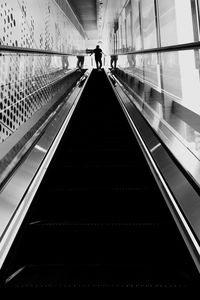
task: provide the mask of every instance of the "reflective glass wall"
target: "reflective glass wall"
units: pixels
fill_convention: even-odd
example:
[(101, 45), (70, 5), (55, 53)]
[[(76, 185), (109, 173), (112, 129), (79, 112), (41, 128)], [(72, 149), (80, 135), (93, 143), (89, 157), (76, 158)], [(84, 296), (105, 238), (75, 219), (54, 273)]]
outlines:
[[(117, 68), (115, 72), (124, 82), (128, 87), (134, 97), (136, 104), (146, 118), (160, 135), (166, 137), (166, 132), (171, 133), (166, 138), (173, 139), (177, 139), (198, 158), (200, 158), (200, 61), (199, 39), (200, 25), (199, 14), (200, 0), (129, 0), (124, 3), (119, 10), (119, 15), (117, 21), (119, 26), (116, 26), (115, 39), (119, 38), (118, 42), (110, 40), (113, 46), (110, 52), (118, 55)], [(167, 127), (167, 131), (163, 130)]]

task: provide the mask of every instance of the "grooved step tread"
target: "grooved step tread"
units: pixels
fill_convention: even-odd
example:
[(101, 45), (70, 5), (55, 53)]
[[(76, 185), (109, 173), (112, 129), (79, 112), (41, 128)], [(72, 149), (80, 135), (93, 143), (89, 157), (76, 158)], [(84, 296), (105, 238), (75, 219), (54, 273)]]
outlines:
[(155, 266), (154, 267), (146, 265), (145, 267), (136, 267), (133, 269), (128, 265), (115, 266), (109, 265), (110, 266), (94, 265), (89, 266), (79, 265), (66, 266), (60, 265), (49, 265), (45, 266), (41, 265), (27, 265), (18, 270), (18, 274), (11, 279), (9, 277), (5, 287), (32, 287), (55, 288), (101, 288), (168, 288), (181, 288), (192, 287), (195, 285), (195, 281), (190, 281), (184, 273), (179, 270), (174, 269), (169, 278), (168, 275), (170, 271), (169, 269), (166, 275), (162, 271), (162, 267)]

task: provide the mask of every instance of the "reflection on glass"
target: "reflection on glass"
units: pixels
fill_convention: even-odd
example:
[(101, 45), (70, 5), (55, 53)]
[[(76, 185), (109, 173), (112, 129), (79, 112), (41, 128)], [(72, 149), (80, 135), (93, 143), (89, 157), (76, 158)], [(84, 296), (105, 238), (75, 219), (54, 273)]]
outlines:
[(128, 83), (136, 95), (140, 96), (140, 101), (143, 101), (143, 112), (151, 123), (155, 130), (165, 133), (164, 128), (167, 126), (171, 133), (184, 143), (186, 147), (190, 149), (196, 156), (200, 158), (200, 103), (199, 99), (200, 91), (200, 50), (184, 50), (180, 51), (165, 52), (160, 54), (156, 53), (131, 55), (119, 55), (118, 66), (126, 72), (129, 76)]
[(189, 43), (194, 41), (194, 37), (192, 20), (191, 1), (185, 0), (169, 0), (165, 1), (161, 0), (158, 0), (159, 18), (160, 29), (161, 39), (161, 46), (166, 46), (179, 44), (184, 43)]
[(157, 47), (156, 30), (155, 17), (155, 13), (154, 0), (143, 0), (141, 3), (141, 16), (142, 22), (141, 20), (142, 26), (142, 31), (143, 43), (144, 49), (153, 48)]
[(132, 31), (134, 32), (133, 39), (133, 48), (135, 51), (143, 49), (142, 48), (141, 40), (140, 25), (140, 16), (139, 5), (139, 1), (137, 0), (133, 2), (133, 6), (132, 29), (133, 27)]
[(181, 77), (180, 62), (179, 57), (180, 59), (179, 52), (164, 52), (166, 53), (161, 53), (161, 67), (162, 69), (161, 78), (164, 91), (170, 95), (177, 98), (177, 99), (181, 99), (182, 95)]
[(145, 82), (146, 82), (152, 85), (156, 88), (160, 88), (159, 83), (159, 76), (160, 76), (158, 63), (157, 60), (157, 53), (151, 53), (143, 55), (144, 65), (144, 76)]
[(175, 4), (175, 0), (167, 0), (169, 1), (158, 0), (159, 18), (160, 31), (161, 39), (161, 46), (175, 45), (178, 41), (177, 26), (176, 21), (177, 23), (176, 17)]
[(129, 0), (127, 4), (126, 5), (125, 9), (126, 23), (125, 22), (126, 26), (126, 47), (128, 50), (132, 50), (132, 46), (133, 42), (132, 37), (132, 11), (131, 0)]

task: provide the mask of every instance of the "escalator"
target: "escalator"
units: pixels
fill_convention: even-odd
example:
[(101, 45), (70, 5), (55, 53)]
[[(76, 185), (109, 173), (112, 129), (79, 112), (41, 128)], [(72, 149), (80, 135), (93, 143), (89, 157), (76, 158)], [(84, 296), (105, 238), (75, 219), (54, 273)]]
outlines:
[(199, 274), (179, 231), (172, 217), (147, 163), (113, 91), (104, 71), (93, 70), (80, 99), (76, 109), (39, 188), (32, 204), (2, 268), (1, 288), (42, 287), (46, 288), (109, 287), (129, 287), (133, 288), (172, 287), (178, 288), (193, 287), (199, 284)]

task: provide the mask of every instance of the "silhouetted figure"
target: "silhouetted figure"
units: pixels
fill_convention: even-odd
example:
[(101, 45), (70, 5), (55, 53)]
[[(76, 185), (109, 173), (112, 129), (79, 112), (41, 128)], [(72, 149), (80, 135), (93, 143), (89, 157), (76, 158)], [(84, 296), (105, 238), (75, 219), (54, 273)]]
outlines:
[(97, 69), (101, 69), (102, 67), (102, 55), (103, 51), (102, 50), (99, 46), (98, 44), (94, 50), (92, 50), (92, 52), (91, 56), (94, 52), (95, 58), (95, 60)]
[(118, 56), (116, 55), (111, 55), (111, 59), (110, 64), (111, 64), (111, 68), (116, 68), (117, 64)]
[(127, 54), (127, 58), (129, 65), (129, 67), (134, 67), (136, 64), (136, 55), (134, 54), (129, 54), (128, 56)]
[(68, 57), (69, 56), (66, 55), (62, 56), (62, 65), (63, 69), (68, 69), (69, 65)]
[(84, 64), (84, 56), (82, 55), (83, 56), (80, 55), (78, 56), (77, 57), (77, 67), (80, 69), (82, 69)]

